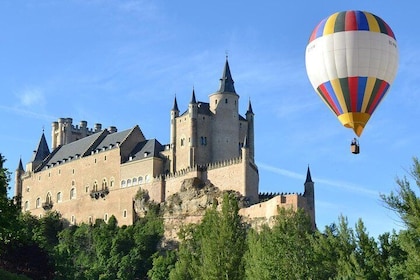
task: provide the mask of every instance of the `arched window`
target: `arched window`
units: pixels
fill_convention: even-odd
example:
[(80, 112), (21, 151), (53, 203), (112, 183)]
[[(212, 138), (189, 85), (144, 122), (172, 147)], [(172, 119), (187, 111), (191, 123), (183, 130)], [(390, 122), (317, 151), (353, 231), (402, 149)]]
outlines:
[(110, 181), (110, 187), (113, 187), (114, 185), (114, 178), (111, 178)]
[(102, 190), (106, 189), (107, 187), (107, 181), (105, 177), (102, 182)]
[(39, 208), (41, 205), (41, 199), (38, 197), (36, 200), (36, 208)]
[(98, 191), (98, 186), (97, 181), (94, 181), (93, 187), (93, 191), (96, 191), (94, 192)]
[(51, 195), (48, 191), (45, 202), (48, 203), (52, 203), (52, 200)]
[(29, 210), (29, 201), (25, 201), (24, 206), (24, 210), (27, 211)]
[(126, 186), (126, 182), (127, 181), (123, 180), (121, 182), (121, 188), (127, 187)]
[(145, 177), (145, 182), (148, 183), (150, 181), (150, 177), (151, 176), (147, 175)]
[(132, 184), (135, 185), (137, 185), (137, 178), (133, 178), (132, 180)]
[(62, 202), (62, 194), (63, 193), (59, 192), (57, 194), (57, 202)]
[(132, 186), (132, 182), (131, 179), (127, 179), (127, 185), (128, 187)]
[(138, 184), (142, 184), (143, 182), (143, 177), (141, 176), (139, 177), (138, 178)]
[(76, 189), (74, 188), (73, 187), (70, 191), (70, 199), (75, 199), (76, 197)]

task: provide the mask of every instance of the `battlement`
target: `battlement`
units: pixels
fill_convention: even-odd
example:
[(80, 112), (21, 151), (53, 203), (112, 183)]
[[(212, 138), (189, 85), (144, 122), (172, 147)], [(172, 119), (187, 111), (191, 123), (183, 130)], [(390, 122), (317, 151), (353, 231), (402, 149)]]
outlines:
[[(102, 130), (102, 124), (98, 123), (95, 123), (94, 128), (88, 128), (88, 124), (85, 120), (80, 121), (79, 125), (73, 125), (73, 118), (59, 118), (58, 120), (52, 123), (52, 149), (54, 149), (58, 146), (68, 144), (72, 142), (83, 138), (89, 136)], [(114, 126), (110, 126), (107, 130), (111, 133), (117, 132), (117, 128)]]

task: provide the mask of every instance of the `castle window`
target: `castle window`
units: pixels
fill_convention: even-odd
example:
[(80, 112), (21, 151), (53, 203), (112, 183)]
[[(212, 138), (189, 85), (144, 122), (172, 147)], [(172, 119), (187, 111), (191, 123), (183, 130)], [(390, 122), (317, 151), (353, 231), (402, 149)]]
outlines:
[(202, 137), (204, 136), (200, 137), (201, 143), (201, 145), (207, 145), (207, 137)]
[(48, 204), (52, 203), (52, 200), (51, 195), (48, 191), (46, 198), (46, 203), (48, 203)]
[(108, 220), (108, 215), (106, 212), (104, 215), (104, 221), (107, 222)]
[(145, 177), (145, 182), (148, 183), (150, 181), (150, 177), (151, 176), (147, 175)]
[(110, 187), (113, 187), (114, 185), (114, 178), (111, 178), (110, 181)]
[(75, 174), (75, 170), (73, 168), (72, 173), (73, 174)]
[(121, 186), (122, 188), (126, 187), (126, 181), (124, 180), (121, 181)]
[(98, 191), (98, 186), (97, 181), (94, 181), (93, 187), (93, 191), (95, 192)]
[(141, 176), (139, 177), (138, 178), (138, 184), (142, 184), (143, 182), (143, 177)]
[(106, 154), (104, 157), (104, 161), (108, 160), (107, 159)]
[(184, 146), (184, 140), (186, 140), (182, 138), (181, 141), (181, 146)]
[(218, 101), (216, 98), (215, 103), (217, 106)]
[(39, 208), (41, 205), (41, 199), (38, 197), (36, 200), (36, 208)]
[(24, 210), (27, 211), (29, 210), (29, 201), (25, 201), (24, 206)]
[(107, 180), (104, 178), (102, 182), (102, 190), (103, 190), (107, 188)]
[(132, 180), (132, 184), (135, 185), (137, 185), (137, 178), (133, 178)]
[(73, 180), (72, 179), (71, 185), (74, 186), (75, 185), (75, 181)]
[(29, 185), (26, 189), (26, 192), (30, 192), (30, 188)]
[(76, 220), (74, 215), (72, 215), (71, 218), (71, 223), (74, 224), (75, 224), (75, 222)]
[(57, 194), (57, 202), (62, 202), (62, 194), (63, 193), (59, 192)]
[(92, 224), (92, 218), (93, 217), (89, 216), (88, 221), (89, 224)]
[(94, 160), (94, 163), (97, 163), (96, 157)]
[(132, 186), (132, 182), (131, 179), (127, 179), (127, 185), (128, 187)]
[(123, 213), (123, 217), (126, 218), (127, 216), (127, 210), (124, 210)]
[(59, 169), (58, 172), (59, 176), (61, 173), (61, 169)]
[(228, 99), (226, 97), (225, 101), (226, 105), (228, 103)]
[(76, 197), (76, 189), (74, 188), (73, 187), (70, 191), (70, 199), (75, 199)]

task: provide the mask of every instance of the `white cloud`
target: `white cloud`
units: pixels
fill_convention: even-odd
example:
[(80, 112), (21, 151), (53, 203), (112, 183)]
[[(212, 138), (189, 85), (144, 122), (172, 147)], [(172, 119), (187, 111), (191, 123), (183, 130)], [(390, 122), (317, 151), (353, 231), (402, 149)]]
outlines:
[(25, 106), (23, 107), (42, 106), (42, 107), (46, 104), (46, 100), (44, 94), (41, 90), (37, 89), (25, 89), (24, 91), (18, 94), (18, 97), (20, 101), (20, 105)]

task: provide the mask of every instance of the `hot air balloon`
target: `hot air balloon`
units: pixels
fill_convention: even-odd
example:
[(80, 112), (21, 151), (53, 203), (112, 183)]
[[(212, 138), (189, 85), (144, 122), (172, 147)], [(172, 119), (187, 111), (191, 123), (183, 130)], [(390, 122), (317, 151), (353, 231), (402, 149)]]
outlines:
[(305, 56), (307, 73), (312, 86), (321, 98), (345, 127), (353, 129), (356, 135), (360, 137), (369, 119), (386, 94), (396, 75), (398, 64), (398, 50), (395, 35), (387, 23), (377, 16), (371, 13), (363, 11), (346, 11), (336, 13), (322, 20), (315, 28), (311, 34)]

